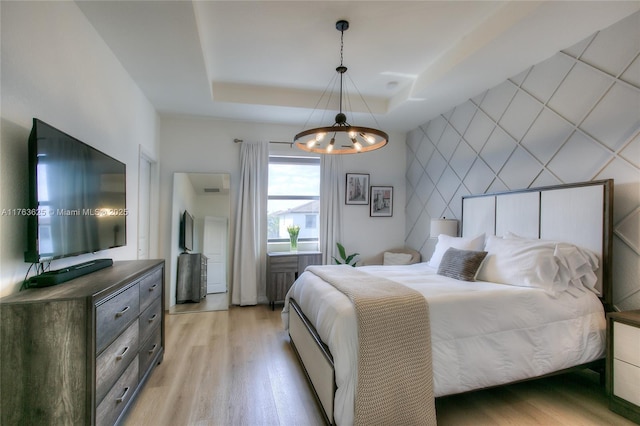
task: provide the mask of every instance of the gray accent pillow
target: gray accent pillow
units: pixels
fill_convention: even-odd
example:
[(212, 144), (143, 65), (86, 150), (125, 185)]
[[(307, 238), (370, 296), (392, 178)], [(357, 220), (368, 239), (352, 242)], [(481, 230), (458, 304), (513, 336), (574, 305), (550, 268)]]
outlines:
[(486, 251), (463, 250), (450, 247), (444, 254), (438, 268), (437, 274), (456, 279), (466, 281), (474, 281), (480, 267), (487, 254)]

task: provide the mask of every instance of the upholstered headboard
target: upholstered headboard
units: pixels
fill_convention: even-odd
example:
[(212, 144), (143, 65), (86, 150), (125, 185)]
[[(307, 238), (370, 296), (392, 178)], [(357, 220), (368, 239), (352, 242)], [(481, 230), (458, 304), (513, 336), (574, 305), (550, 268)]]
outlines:
[(612, 237), (613, 179), (605, 180), (494, 193), (462, 197), (462, 236), (467, 237), (481, 234), (502, 236), (509, 231), (524, 237), (567, 242), (591, 250), (599, 256), (601, 264), (598, 274), (598, 283), (596, 287), (600, 292), (604, 304), (608, 309), (612, 302), (611, 267)]

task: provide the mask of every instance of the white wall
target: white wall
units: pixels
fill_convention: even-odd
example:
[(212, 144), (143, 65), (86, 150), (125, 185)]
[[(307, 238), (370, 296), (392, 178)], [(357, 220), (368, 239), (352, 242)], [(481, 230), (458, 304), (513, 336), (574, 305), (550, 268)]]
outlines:
[[(235, 138), (244, 140), (289, 141), (302, 129), (291, 126), (218, 120), (197, 117), (163, 116), (161, 120), (160, 153), (162, 160), (160, 173), (161, 249), (167, 259), (171, 259), (171, 217), (172, 177), (174, 172), (226, 172), (230, 174), (231, 215), (230, 222), (232, 246), (240, 171), (240, 145), (233, 142)], [(369, 153), (343, 156), (345, 172), (369, 173), (372, 185), (390, 185), (394, 187), (394, 213), (392, 218), (370, 218), (368, 206), (343, 205), (344, 220), (344, 238), (343, 243), (349, 252), (359, 252), (364, 257), (376, 254), (388, 248), (404, 245), (405, 211), (405, 135), (401, 133), (390, 133), (390, 144), (380, 150)], [(273, 153), (293, 155), (307, 154), (287, 145), (270, 144), (270, 149)], [(175, 275), (175, 268), (166, 273)], [(230, 255), (234, 252), (231, 246)], [(168, 264), (176, 263), (171, 260)]]
[(410, 132), (407, 141), (407, 242), (422, 252), (424, 257), (430, 257), (436, 241), (428, 238), (430, 218), (444, 216), (461, 219), (461, 195), (614, 178), (613, 300), (619, 309), (626, 310), (640, 307), (640, 153), (640, 11), (475, 97)]
[[(80, 11), (74, 2), (1, 2), (1, 64), (0, 195), (0, 208), (8, 209), (27, 207), (28, 198), (27, 143), (33, 117), (39, 118), (125, 163), (127, 168), (127, 245), (121, 248), (55, 261), (51, 264), (53, 269), (97, 258), (112, 258), (116, 260), (135, 259), (137, 255), (138, 159), (140, 147), (153, 157), (158, 158), (158, 137), (159, 121), (154, 109)], [(0, 296), (16, 292), (27, 271), (28, 265), (22, 258), (26, 247), (26, 218), (2, 216), (0, 220)], [(157, 236), (152, 232), (150, 257), (157, 257)], [(152, 206), (151, 211), (157, 214), (157, 208)]]

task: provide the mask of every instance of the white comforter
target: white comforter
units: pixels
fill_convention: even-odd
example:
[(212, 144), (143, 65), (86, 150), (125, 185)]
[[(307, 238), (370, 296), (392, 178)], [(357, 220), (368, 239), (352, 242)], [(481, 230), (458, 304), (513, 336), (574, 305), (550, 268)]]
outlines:
[[(430, 312), (434, 386), (435, 396), (449, 395), (537, 376), (602, 358), (605, 350), (606, 321), (602, 305), (596, 295), (588, 291), (577, 297), (566, 292), (555, 298), (539, 289), (484, 282), (463, 282), (438, 275), (425, 262), (406, 266), (365, 266), (358, 269), (374, 275), (380, 275), (419, 291), (428, 300)], [(289, 298), (295, 299), (330, 350), (334, 359), (337, 389), (335, 398), (334, 417), (338, 425), (352, 425), (357, 368), (357, 326), (353, 306), (345, 295), (310, 272), (306, 272), (300, 276), (287, 295), (282, 316), (286, 328), (288, 324)]]

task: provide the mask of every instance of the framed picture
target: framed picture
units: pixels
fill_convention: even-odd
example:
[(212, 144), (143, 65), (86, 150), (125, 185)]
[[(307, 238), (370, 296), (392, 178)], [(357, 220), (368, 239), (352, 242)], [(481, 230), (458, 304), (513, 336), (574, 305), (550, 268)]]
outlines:
[(370, 217), (391, 217), (393, 213), (393, 186), (371, 186), (371, 193), (370, 197), (371, 201), (370, 206)]
[(369, 204), (369, 174), (351, 173), (346, 173), (346, 179), (345, 202), (346, 204), (365, 205)]

